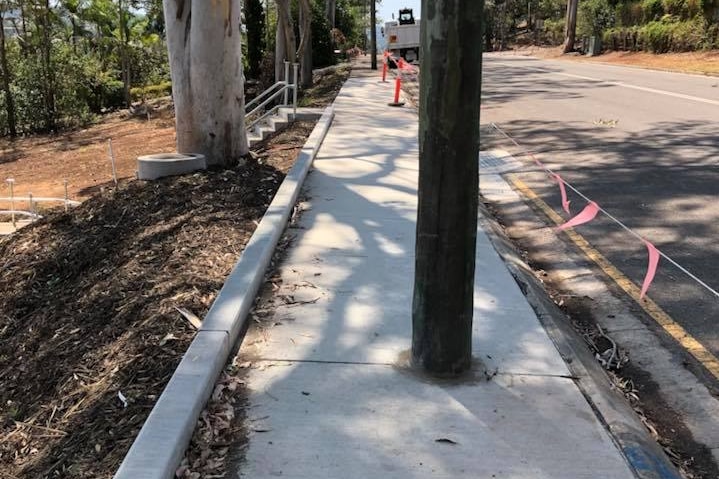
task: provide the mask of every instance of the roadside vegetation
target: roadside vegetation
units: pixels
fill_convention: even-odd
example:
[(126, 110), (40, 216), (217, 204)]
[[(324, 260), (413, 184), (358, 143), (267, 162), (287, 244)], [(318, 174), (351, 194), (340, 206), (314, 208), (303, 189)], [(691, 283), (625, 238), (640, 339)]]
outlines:
[[(172, 90), (162, 0), (0, 0), (0, 138), (64, 132), (101, 121), (104, 114), (122, 109), (133, 109), (147, 100), (170, 95)], [(335, 49), (345, 52), (362, 43), (364, 34), (364, 11), (359, 0), (336, 0), (335, 27), (331, 27), (325, 13), (326, 0), (311, 0), (312, 62), (314, 69), (334, 64), (346, 55), (335, 55)], [(246, 0), (243, 48), (248, 97), (274, 83), (274, 63), (276, 8), (274, 0)], [(299, 18), (299, 3), (295, 0), (289, 2), (293, 18)]]
[[(0, 178), (3, 197), (6, 192), (5, 178), (14, 177), (20, 193), (63, 197), (63, 179), (67, 179), (70, 198), (84, 200), (78, 208), (42, 210), (43, 218), (0, 240), (0, 478), (85, 478), (112, 477), (194, 335), (196, 320), (204, 316), (313, 128), (313, 122), (298, 121), (252, 148), (248, 154), (194, 174), (148, 182), (133, 180), (136, 156), (173, 150), (177, 135), (164, 20), (161, 0), (0, 0)], [(331, 103), (351, 71), (343, 61), (364, 36), (363, 11), (354, 0), (336, 0), (335, 29), (330, 27), (323, 0), (311, 0), (312, 66), (320, 69), (300, 91), (301, 104), (322, 107)], [(278, 20), (276, 1), (245, 0), (242, 52), (248, 98), (275, 82), (275, 37)], [(113, 184), (108, 152), (108, 139), (112, 139), (120, 185)], [(299, 2), (288, 1), (292, 18), (299, 18)], [(190, 465), (202, 462), (209, 478), (211, 469), (204, 454)]]
[[(577, 3), (576, 37), (578, 42), (573, 49), (586, 50), (590, 36), (600, 39), (605, 50), (622, 51), (641, 51), (655, 53), (700, 51), (719, 49), (719, 2), (711, 0), (582, 0)], [(486, 4), (486, 14), (489, 20), (485, 44), (485, 51), (504, 49), (514, 45), (534, 45), (557, 46), (565, 42), (565, 30), (567, 10), (567, 0), (531, 0), (527, 2), (512, 0), (501, 2), (489, 0)]]
[[(282, 132), (256, 145), (244, 164), (232, 164), (189, 175), (148, 182), (125, 179), (118, 186), (95, 191), (82, 205), (65, 213), (62, 208), (44, 212), (45, 218), (7, 237), (0, 237), (0, 438), (0, 477), (65, 478), (112, 477), (193, 337), (195, 329), (192, 318), (205, 315), (313, 127), (314, 122), (296, 122)], [(318, 108), (331, 103), (351, 71), (344, 66), (327, 69), (314, 77), (316, 88), (304, 100)], [(223, 466), (226, 458), (199, 454), (190, 465), (205, 471), (209, 477)], [(127, 120), (130, 129), (138, 120)]]

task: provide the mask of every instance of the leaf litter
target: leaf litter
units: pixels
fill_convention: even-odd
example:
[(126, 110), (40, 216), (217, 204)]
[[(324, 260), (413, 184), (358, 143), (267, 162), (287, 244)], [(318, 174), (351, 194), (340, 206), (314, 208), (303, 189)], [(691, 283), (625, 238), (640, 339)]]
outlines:
[[(190, 320), (176, 308), (203, 318), (313, 126), (313, 122), (299, 122), (258, 146), (265, 150), (276, 148), (261, 164), (251, 159), (246, 164), (151, 182), (124, 181), (118, 189), (96, 194), (75, 210), (49, 212), (44, 219), (0, 241), (0, 454), (0, 477), (65, 478), (111, 478), (196, 332)], [(228, 405), (203, 416), (210, 437), (223, 437), (232, 418)], [(188, 469), (219, 470), (222, 448), (212, 447), (213, 454), (191, 457)], [(236, 386), (227, 385), (217, 394), (220, 400)], [(213, 477), (211, 471), (201, 477)]]

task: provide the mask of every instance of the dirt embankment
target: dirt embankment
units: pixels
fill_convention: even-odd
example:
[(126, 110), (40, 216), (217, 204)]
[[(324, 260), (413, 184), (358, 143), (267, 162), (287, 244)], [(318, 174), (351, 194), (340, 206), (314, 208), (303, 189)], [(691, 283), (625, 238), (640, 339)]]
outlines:
[[(138, 117), (125, 112), (113, 113), (102, 118), (100, 123), (84, 129), (56, 135), (33, 136), (12, 141), (0, 137), (0, 182), (10, 177), (15, 179), (15, 194), (25, 196), (29, 191), (35, 196), (64, 197), (64, 180), (68, 181), (70, 199), (84, 200), (106, 187), (113, 186), (108, 140), (112, 140), (118, 178), (123, 179), (135, 178), (136, 158), (141, 155), (175, 151), (174, 111), (171, 100), (167, 98), (153, 101), (149, 108), (149, 115)], [(0, 183), (0, 197), (7, 196), (7, 186)], [(9, 205), (0, 203), (0, 209)]]
[(119, 190), (95, 196), (68, 213), (58, 212), (0, 242), (0, 478), (111, 477), (193, 336), (193, 327), (174, 308), (184, 308), (202, 317), (208, 309), (311, 130), (312, 123), (300, 122), (259, 148), (260, 158), (242, 167), (219, 169), (150, 183), (135, 181), (123, 182)]
[[(71, 197), (89, 198), (79, 208), (46, 212), (44, 219), (0, 240), (0, 479), (111, 478), (192, 339), (195, 330), (176, 308), (183, 308), (203, 318), (313, 127), (313, 122), (299, 122), (254, 148), (255, 158), (243, 165), (150, 182), (123, 179), (119, 189), (111, 188), (106, 139), (113, 138), (120, 177), (134, 177), (136, 155), (174, 150), (174, 124), (171, 105), (158, 106), (149, 120), (114, 114), (92, 128), (63, 135), (0, 141), (0, 178), (14, 176), (18, 186), (30, 184), (35, 195), (62, 196), (62, 178), (69, 178)], [(315, 88), (304, 93), (306, 103), (313, 106), (330, 105), (350, 72), (345, 66), (315, 77)], [(206, 467), (207, 455), (198, 453), (202, 466)]]
[(675, 53), (655, 54), (647, 52), (634, 52), (608, 51), (599, 56), (589, 57), (576, 54), (563, 55), (560, 47), (538, 47), (532, 46), (518, 48), (514, 53), (521, 55), (529, 55), (541, 58), (586, 62), (603, 63), (667, 71), (701, 74), (715, 76), (719, 76), (719, 51), (714, 50), (710, 51)]

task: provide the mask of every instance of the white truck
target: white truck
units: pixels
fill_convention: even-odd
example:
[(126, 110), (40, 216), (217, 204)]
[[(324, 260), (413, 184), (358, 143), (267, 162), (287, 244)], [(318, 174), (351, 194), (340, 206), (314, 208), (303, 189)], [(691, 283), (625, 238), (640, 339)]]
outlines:
[(405, 8), (399, 11), (398, 21), (394, 21), (386, 22), (382, 32), (387, 42), (387, 49), (395, 58), (402, 57), (408, 62), (419, 62), (420, 30), (420, 26), (419, 22), (415, 20), (412, 9)]

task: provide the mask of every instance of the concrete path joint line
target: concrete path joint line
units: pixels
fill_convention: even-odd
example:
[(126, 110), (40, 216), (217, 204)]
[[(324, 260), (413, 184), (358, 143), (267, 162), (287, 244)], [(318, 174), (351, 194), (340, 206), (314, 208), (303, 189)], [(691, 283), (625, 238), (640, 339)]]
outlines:
[[(335, 101), (337, 121), (329, 133), (308, 184), (310, 209), (300, 217), (296, 239), (282, 263), (276, 296), (293, 295), (295, 300), (316, 298), (316, 290), (302, 285), (308, 280), (323, 291), (349, 291), (353, 294), (328, 294), (323, 300), (294, 309), (275, 304), (277, 318), (286, 312), (293, 318), (270, 331), (270, 340), (246, 345), (248, 356), (287, 360), (286, 367), (251, 368), (247, 373), (248, 405), (254, 417), (263, 417), (262, 434), (252, 434), (243, 452), (245, 459), (233, 473), (248, 479), (339, 477), (350, 479), (372, 477), (412, 478), (445, 477), (464, 479), (495, 476), (522, 479), (576, 479), (596, 476), (629, 479), (637, 476), (584, 396), (577, 377), (564, 360), (482, 226), (477, 231), (472, 350), (477, 351), (491, 380), (480, 379), (453, 385), (419, 378), (393, 367), (367, 367), (360, 363), (392, 363), (407, 349), (412, 337), (412, 307), (417, 203), (418, 121), (414, 111), (386, 108), (391, 86), (379, 83), (375, 72), (356, 68)], [(329, 363), (341, 363), (341, 367), (320, 367)], [(409, 171), (397, 167), (407, 165), (416, 167)]]
[(330, 106), (324, 112), (298, 156), (294, 165), (288, 173), (205, 318), (201, 327), (154, 407), (113, 479), (172, 479), (195, 429), (197, 420), (211, 393), (233, 346), (243, 328), (276, 246), (291, 214), (306, 176), (334, 117), (334, 110)]

